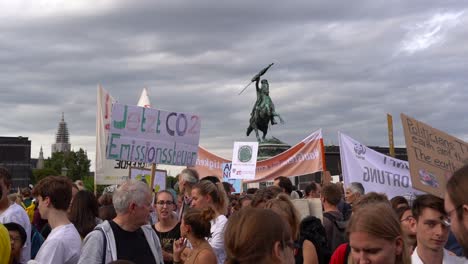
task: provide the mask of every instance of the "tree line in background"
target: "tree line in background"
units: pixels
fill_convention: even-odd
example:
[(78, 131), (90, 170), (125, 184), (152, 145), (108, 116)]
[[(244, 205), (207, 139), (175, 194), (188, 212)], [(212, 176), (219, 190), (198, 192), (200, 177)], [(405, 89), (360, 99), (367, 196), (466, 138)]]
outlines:
[[(86, 189), (89, 190), (94, 190), (94, 178), (90, 173), (91, 160), (89, 160), (86, 152), (81, 147), (78, 151), (60, 152), (53, 153), (51, 157), (44, 161), (44, 169), (33, 169), (32, 185), (34, 185), (39, 181), (44, 178), (51, 175), (63, 175), (68, 177), (73, 181), (82, 180)], [(176, 177), (168, 175), (166, 181), (166, 189), (172, 188), (177, 181)], [(97, 190), (100, 194), (107, 185), (99, 185)]]
[(33, 174), (32, 183), (34, 184), (43, 178), (52, 175), (63, 175), (69, 177), (72, 181), (79, 180), (87, 180), (90, 176), (90, 168), (91, 162), (88, 158), (87, 154), (81, 147), (78, 151), (60, 152), (56, 152), (52, 154), (52, 156), (44, 161), (44, 169), (34, 169)]

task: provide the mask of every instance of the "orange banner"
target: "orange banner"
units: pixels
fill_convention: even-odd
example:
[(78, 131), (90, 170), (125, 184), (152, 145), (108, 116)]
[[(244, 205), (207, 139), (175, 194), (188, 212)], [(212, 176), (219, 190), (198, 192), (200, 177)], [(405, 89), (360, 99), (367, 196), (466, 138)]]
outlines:
[[(269, 159), (257, 162), (255, 180), (245, 181), (246, 183), (272, 180), (279, 176), (284, 176), (288, 177), (305, 175), (319, 171), (323, 171), (324, 158), (323, 151), (323, 142), (321, 130), (318, 130), (294, 146), (284, 152)], [(232, 162), (218, 156), (201, 147), (199, 147), (195, 169), (197, 170), (201, 177), (212, 176), (222, 177), (222, 164)]]

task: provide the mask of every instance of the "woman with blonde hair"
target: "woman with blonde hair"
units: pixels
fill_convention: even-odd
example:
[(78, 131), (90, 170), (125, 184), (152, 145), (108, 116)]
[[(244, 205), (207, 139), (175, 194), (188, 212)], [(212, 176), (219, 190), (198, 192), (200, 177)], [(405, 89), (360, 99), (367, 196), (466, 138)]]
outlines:
[(349, 242), (351, 249), (351, 257), (355, 263), (369, 263), (392, 264), (404, 264), (411, 263), (406, 243), (400, 226), (400, 222), (388, 202), (386, 203), (379, 202), (365, 205), (353, 212), (349, 223), (347, 232), (349, 236)]
[(193, 186), (191, 192), (192, 198), (191, 207), (199, 209), (211, 208), (215, 213), (214, 219), (211, 222), (211, 236), (208, 240), (216, 255), (219, 264), (223, 264), (225, 259), (224, 238), (224, 229), (227, 222), (226, 216), (228, 199), (223, 186), (220, 182), (215, 184), (207, 180), (202, 180)]
[(292, 238), (298, 250), (295, 253), (295, 263), (301, 263), (312, 264), (319, 263), (319, 259), (323, 259), (321, 254), (326, 252), (318, 252), (315, 245), (318, 241), (310, 237), (306, 238), (300, 234), (300, 216), (298, 212), (287, 195), (285, 194), (279, 194), (277, 197), (266, 202), (265, 207), (266, 209), (270, 209), (282, 217), (289, 226), (292, 234)]
[(226, 227), (224, 236), (226, 248), (226, 264), (249, 264), (253, 263), (258, 264), (290, 264), (294, 263), (294, 246), (289, 225), (285, 225), (283, 219), (276, 213), (268, 209), (252, 208), (248, 207), (242, 209), (231, 216)]
[[(210, 230), (211, 226), (210, 222), (216, 214), (211, 208), (206, 208), (202, 210), (190, 208), (184, 213), (180, 227), (180, 233), (182, 237), (174, 242), (173, 247), (173, 263), (178, 264), (182, 263), (187, 264), (216, 264), (217, 262), (216, 256), (212, 248), (206, 239), (206, 237), (211, 237)], [(184, 262), (181, 258), (182, 253), (186, 247), (187, 243), (187, 239), (191, 243), (192, 249)]]

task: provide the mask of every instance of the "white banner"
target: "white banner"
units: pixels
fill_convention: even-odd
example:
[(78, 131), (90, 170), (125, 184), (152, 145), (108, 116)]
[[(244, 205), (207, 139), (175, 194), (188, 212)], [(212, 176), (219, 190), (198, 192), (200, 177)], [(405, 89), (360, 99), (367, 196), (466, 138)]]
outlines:
[(389, 199), (395, 196), (404, 196), (406, 197), (422, 193), (413, 189), (409, 169), (409, 163), (380, 153), (369, 148), (355, 140), (340, 132), (339, 136), (340, 146), (340, 154), (343, 178), (346, 188), (352, 182), (360, 182), (364, 187), (366, 193), (373, 192), (385, 193)]
[(256, 169), (257, 156), (258, 152), (258, 142), (234, 142), (233, 154), (231, 171), (230, 176), (233, 179), (245, 179), (250, 180), (255, 179)]
[(107, 158), (138, 162), (185, 166), (194, 166), (196, 161), (200, 134), (200, 120), (199, 116), (187, 113), (170, 112), (161, 110), (121, 104), (115, 103), (113, 106), (107, 148)]

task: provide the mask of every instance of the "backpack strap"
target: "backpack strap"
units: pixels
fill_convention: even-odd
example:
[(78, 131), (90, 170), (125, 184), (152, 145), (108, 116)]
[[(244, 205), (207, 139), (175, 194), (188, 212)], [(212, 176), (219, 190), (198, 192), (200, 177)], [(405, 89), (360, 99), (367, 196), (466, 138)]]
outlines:
[(107, 238), (103, 229), (101, 228), (96, 227), (95, 230), (99, 230), (102, 233), (103, 237), (103, 251), (102, 264), (105, 264), (106, 262), (107, 243)]

